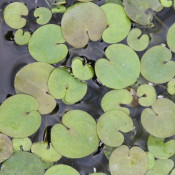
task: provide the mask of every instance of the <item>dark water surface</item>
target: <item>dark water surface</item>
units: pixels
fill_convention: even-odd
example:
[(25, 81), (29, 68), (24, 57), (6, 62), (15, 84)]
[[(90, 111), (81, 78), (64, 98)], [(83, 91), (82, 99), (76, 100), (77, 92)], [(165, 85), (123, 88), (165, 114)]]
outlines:
[[(3, 19), (3, 10), (10, 2), (19, 1), (19, 0), (0, 0), (0, 104), (9, 97), (15, 94), (14, 81), (15, 74), (24, 66), (35, 61), (29, 54), (27, 46), (17, 46), (13, 40), (15, 31), (6, 25)], [(52, 126), (60, 121), (65, 112), (74, 109), (78, 109), (86, 111), (90, 114), (97, 120), (103, 113), (100, 105), (101, 99), (105, 93), (111, 89), (104, 87), (94, 76), (93, 80), (88, 80), (88, 93), (81, 102), (73, 105), (65, 105), (59, 99), (57, 102), (57, 106), (51, 114), (42, 116), (42, 123), (40, 128), (31, 138), (32, 142), (36, 142), (46, 140), (50, 140), (50, 131)], [(168, 28), (175, 22), (175, 13), (173, 8), (166, 8), (154, 16), (153, 23), (156, 25), (150, 29), (133, 23), (132, 27), (138, 27), (142, 29), (144, 33), (150, 34), (150, 43), (149, 48), (155, 45), (166, 44), (166, 36)], [(99, 150), (90, 156), (80, 159), (68, 159), (63, 157), (58, 163), (63, 163), (71, 166), (77, 169), (81, 175), (87, 175), (93, 172), (95, 167), (98, 172), (103, 172), (109, 175), (108, 161), (103, 152), (105, 148), (103, 144), (100, 143)], [(101, 40), (97, 42), (89, 42), (88, 46), (82, 49), (76, 49), (69, 46), (69, 53), (65, 59), (60, 63), (53, 66), (63, 65), (69, 67), (71, 66), (72, 59), (76, 56), (81, 56), (94, 66), (96, 60), (102, 57), (105, 57), (104, 50), (109, 45)], [(132, 146), (137, 145), (147, 151), (147, 147), (146, 145), (148, 134), (145, 132), (140, 123), (140, 115), (143, 109), (143, 108), (138, 105), (135, 107), (130, 107), (131, 113), (136, 129), (128, 134), (125, 135), (125, 144), (131, 147)], [(30, 12), (27, 18), (27, 24), (23, 30), (29, 30), (32, 34), (39, 26), (34, 19), (33, 13), (36, 8), (42, 6), (49, 7), (44, 0), (20, 0), (24, 2), (25, 2)], [(157, 93), (171, 99), (166, 91), (166, 85), (156, 86)], [(60, 24), (62, 15), (53, 15), (52, 19), (50, 23)], [(95, 0), (94, 2), (100, 5), (104, 4), (105, 0)], [(67, 0), (67, 7), (72, 4), (77, 0)], [(140, 59), (144, 52), (139, 52)], [(122, 43), (126, 43), (125, 39)], [(173, 54), (173, 61), (175, 58)], [(47, 0), (50, 2), (53, 0)]]

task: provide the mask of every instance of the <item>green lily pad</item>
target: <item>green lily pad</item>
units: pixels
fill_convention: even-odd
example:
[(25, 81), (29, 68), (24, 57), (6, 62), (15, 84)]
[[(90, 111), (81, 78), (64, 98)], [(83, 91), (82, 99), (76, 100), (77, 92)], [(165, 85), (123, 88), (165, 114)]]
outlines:
[(109, 3), (114, 3), (119, 5), (123, 5), (122, 4), (121, 0), (106, 0), (105, 4), (106, 2), (106, 4)]
[(67, 9), (63, 16), (61, 23), (62, 32), (65, 39), (70, 45), (76, 48), (81, 48), (87, 45), (89, 40), (96, 41), (100, 39), (102, 35), (104, 30), (106, 29), (107, 23), (105, 14), (99, 6), (91, 2), (83, 3), (80, 2), (73, 5)]
[(173, 79), (169, 81), (168, 84), (167, 90), (170, 95), (175, 95), (175, 79)]
[(125, 10), (130, 19), (131, 19), (137, 23), (141, 24), (142, 25), (146, 25), (150, 24), (153, 18), (153, 12), (150, 10), (148, 9), (153, 9), (151, 10), (156, 11), (160, 10), (161, 6), (159, 0), (133, 0), (135, 1), (129, 0), (123, 0), (123, 4), (125, 8)]
[(131, 30), (128, 35), (127, 40), (128, 45), (134, 50), (137, 51), (142, 51), (146, 49), (148, 47), (149, 43), (149, 39), (148, 35), (144, 34), (141, 36), (142, 33), (140, 29), (136, 28), (132, 30)]
[(129, 149), (127, 146), (123, 145), (114, 150), (110, 158), (109, 163), (109, 164), (111, 175), (118, 175), (116, 174), (123, 175), (144, 175), (147, 169), (148, 163), (148, 159), (147, 155), (141, 148), (137, 147), (132, 147), (129, 151)]
[(171, 7), (173, 5), (173, 1), (171, 0), (160, 0), (161, 5), (165, 7)]
[(12, 156), (13, 152), (13, 148), (12, 143), (8, 136), (5, 135), (0, 133), (0, 163), (1, 163), (8, 159)]
[(151, 82), (156, 83), (158, 84), (167, 82), (172, 79), (175, 75), (175, 71), (174, 66), (175, 68), (175, 62), (173, 61), (171, 61), (172, 55), (170, 51), (170, 50), (163, 46), (154, 46), (146, 52), (145, 53), (142, 58), (141, 61), (141, 72), (144, 78)]
[(53, 166), (54, 164), (54, 162), (43, 162), (44, 169), (47, 169)]
[(53, 7), (51, 10), (51, 11), (53, 14), (56, 13), (64, 13), (66, 11), (66, 7), (63, 5), (58, 5), (57, 7)]
[(169, 137), (175, 134), (175, 105), (171, 100), (164, 98), (160, 99), (157, 99), (155, 103), (152, 106), (152, 108), (148, 108), (144, 109), (141, 115), (141, 122), (144, 128), (152, 135), (156, 137), (163, 138)]
[(175, 175), (175, 170), (174, 168), (170, 175)]
[(88, 174), (91, 175), (107, 175), (104, 173), (90, 173), (92, 174)]
[(36, 20), (38, 24), (42, 25), (47, 24), (50, 20), (52, 16), (52, 12), (47, 8), (43, 7), (41, 7), (37, 8), (34, 12), (34, 16), (38, 19)]
[(117, 89), (121, 89), (131, 85), (134, 84), (139, 76), (140, 72), (140, 63), (138, 55), (130, 48), (128, 46), (121, 44), (113, 44), (108, 47), (105, 52), (106, 56), (109, 60), (103, 58), (98, 60), (95, 65), (95, 70), (97, 77), (102, 83), (104, 85), (110, 88)]
[(142, 106), (149, 106), (153, 105), (153, 104), (156, 100), (157, 95), (156, 92), (155, 88), (154, 87), (147, 84), (142, 84), (137, 90), (137, 94), (139, 98), (140, 96), (139, 100), (139, 104)]
[(155, 163), (155, 158), (153, 154), (149, 152), (147, 152), (148, 160), (148, 170), (153, 168), (153, 167)]
[(18, 93), (23, 93), (28, 94), (32, 96), (37, 100), (39, 105), (39, 109), (38, 109), (41, 114), (46, 114), (51, 112), (55, 108), (56, 104), (55, 98), (50, 95), (49, 93), (48, 86), (48, 82), (50, 74), (51, 74), (54, 69), (54, 67), (46, 63), (39, 62), (35, 62), (27, 65), (24, 67), (16, 74), (15, 81), (14, 85), (17, 92)]
[(87, 63), (88, 64), (83, 65), (83, 59), (79, 57), (77, 57), (73, 59), (72, 64), (72, 69), (73, 75), (77, 78), (81, 80), (87, 80), (91, 79), (94, 75), (94, 71), (91, 65)]
[(22, 2), (14, 2), (12, 3), (11, 3), (5, 8), (4, 13), (4, 19), (7, 25), (12, 28), (17, 29), (23, 28), (26, 24), (26, 19), (21, 16), (27, 16), (28, 14), (28, 9), (24, 3)]
[(166, 160), (162, 159), (163, 160), (159, 159), (157, 160), (156, 160), (153, 168), (147, 171), (145, 175), (168, 175), (172, 169), (174, 165), (173, 161), (169, 159), (164, 159)]
[(112, 110), (114, 111), (109, 111), (105, 113), (98, 119), (97, 126), (97, 132), (99, 137), (102, 142), (109, 146), (113, 147), (117, 147), (121, 145), (124, 141), (124, 137), (122, 133), (126, 133), (130, 131), (134, 128), (132, 120), (129, 115), (128, 116), (125, 112), (117, 110)]
[(49, 90), (52, 96), (53, 96), (57, 99), (62, 99), (64, 103), (69, 104), (73, 104), (81, 100), (85, 95), (87, 91), (87, 84), (84, 82), (82, 82), (77, 79), (71, 75), (71, 73), (66, 70), (62, 68), (56, 68), (51, 74), (48, 82)]
[(14, 139), (12, 140), (13, 146), (14, 151), (21, 151), (21, 149), (24, 151), (29, 151), (31, 149), (32, 143), (30, 139), (28, 138), (23, 138), (21, 139)]
[(15, 42), (19, 45), (26, 45), (29, 41), (31, 36), (29, 32), (25, 32), (24, 34), (22, 29), (18, 29), (15, 33), (14, 38)]
[(66, 45), (62, 43), (66, 42), (65, 41), (62, 35), (61, 29), (60, 26), (53, 24), (47, 24), (37, 29), (32, 36), (29, 42), (28, 48), (29, 46), (29, 51), (31, 55), (35, 60), (52, 64), (57, 63), (63, 60), (66, 56), (68, 52), (68, 49)]
[(153, 136), (149, 136), (148, 141), (148, 149), (152, 154), (153, 152), (154, 157), (158, 158), (159, 159), (167, 159), (171, 157), (175, 154), (175, 140), (171, 140), (167, 142), (164, 142), (164, 139), (160, 138), (157, 138)]
[(112, 90), (105, 94), (103, 98), (102, 97), (101, 106), (104, 112), (110, 111), (113, 110), (119, 110), (124, 112), (129, 115), (130, 114), (130, 110), (129, 109), (125, 107), (123, 107), (119, 106), (124, 104), (127, 105), (131, 103), (133, 99), (132, 95), (131, 94), (128, 90), (124, 89), (120, 89), (122, 90)]
[(99, 141), (97, 134), (96, 127), (96, 123), (92, 116), (85, 112), (80, 110), (73, 110), (68, 112), (63, 116), (62, 121), (63, 124), (57, 124), (52, 128), (51, 135), (51, 141), (55, 150), (61, 154), (62, 155), (69, 158), (79, 158), (87, 156), (94, 152), (98, 147)]
[(110, 43), (116, 43), (122, 41), (127, 36), (129, 32), (131, 27), (131, 23), (129, 18), (127, 16), (124, 10), (123, 6), (116, 4), (112, 3), (108, 3), (102, 6), (101, 7), (105, 14), (107, 19), (108, 28), (104, 31), (102, 37), (105, 42)]
[(61, 159), (61, 155), (55, 151), (55, 150), (52, 145), (51, 143), (48, 147), (48, 142), (38, 142), (33, 144), (31, 149), (32, 153), (36, 154), (39, 157), (45, 162), (55, 162)]
[(78, 171), (71, 167), (67, 165), (59, 164), (61, 165), (56, 165), (47, 170), (45, 174), (43, 175), (80, 175)]
[(169, 29), (167, 35), (167, 42), (168, 46), (171, 50), (171, 51), (175, 52), (175, 34), (174, 36), (175, 28), (175, 22)]
[(37, 131), (40, 126), (41, 122), (41, 117), (38, 111), (38, 104), (36, 100), (32, 97), (28, 95), (21, 94), (19, 95), (15, 95), (9, 98), (5, 101), (3, 103), (0, 107), (0, 132), (1, 132), (9, 136), (16, 138), (24, 138), (29, 136), (33, 134)]
[(5, 162), (3, 164), (1, 168), (0, 175), (43, 175), (44, 173), (44, 169), (43, 165), (41, 161), (38, 157), (33, 154), (27, 152), (23, 152), (19, 151), (19, 152), (14, 153), (12, 157)]

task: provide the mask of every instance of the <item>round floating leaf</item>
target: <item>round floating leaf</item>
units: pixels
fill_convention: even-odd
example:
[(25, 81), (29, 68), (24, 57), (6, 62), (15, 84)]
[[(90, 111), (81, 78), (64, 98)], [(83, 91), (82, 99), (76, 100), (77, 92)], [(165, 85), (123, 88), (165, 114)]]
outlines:
[(23, 28), (26, 24), (26, 19), (25, 19), (21, 16), (27, 16), (28, 14), (28, 9), (23, 2), (14, 2), (12, 3), (11, 3), (5, 8), (4, 13), (4, 19), (7, 25), (12, 28), (17, 29)]
[(153, 154), (149, 152), (147, 152), (148, 160), (148, 170), (153, 168), (153, 167), (155, 163), (155, 158)]
[(31, 36), (29, 32), (25, 32), (24, 34), (22, 29), (18, 29), (15, 34), (14, 37), (15, 42), (19, 45), (26, 45), (29, 41)]
[(168, 175), (172, 169), (174, 165), (173, 161), (169, 159), (164, 159), (166, 160), (157, 159), (159, 160), (156, 160), (154, 165), (152, 169), (148, 170), (145, 175)]
[(91, 65), (87, 63), (88, 64), (83, 65), (83, 59), (79, 57), (77, 57), (73, 59), (72, 64), (72, 69), (73, 75), (77, 78), (81, 80), (87, 80), (91, 79), (94, 75), (94, 71)]
[(134, 50), (137, 51), (142, 51), (146, 49), (148, 47), (149, 43), (149, 39), (148, 35), (144, 34), (141, 36), (142, 33), (140, 29), (136, 28), (132, 30), (131, 30), (128, 35), (127, 40), (128, 45)]
[(21, 151), (21, 150), (25, 151), (29, 151), (31, 149), (32, 143), (30, 139), (28, 138), (23, 138), (21, 139), (14, 139), (12, 140), (13, 146), (14, 151)]
[(33, 58), (37, 60), (38, 61), (44, 62), (52, 64), (57, 63), (64, 59), (66, 56), (68, 52), (68, 49), (66, 45), (65, 44), (61, 44), (65, 42), (64, 38), (63, 38), (60, 26), (53, 24), (48, 24), (46, 25), (41, 27), (36, 30), (32, 36), (29, 42), (29, 51)]
[(139, 100), (139, 104), (142, 106), (149, 106), (153, 105), (153, 104), (156, 100), (157, 95), (156, 92), (155, 88), (154, 87), (147, 84), (142, 84), (137, 90), (137, 94), (139, 98), (140, 96)]
[(81, 100), (85, 95), (87, 91), (87, 84), (84, 82), (82, 82), (77, 79), (71, 75), (71, 73), (66, 70), (62, 68), (56, 68), (52, 73), (50, 76), (48, 84), (51, 95), (55, 97), (57, 99), (62, 99), (64, 103), (69, 104), (73, 104)]
[(170, 95), (175, 95), (175, 79), (173, 79), (168, 82), (168, 86), (167, 90)]
[(125, 10), (130, 19), (131, 19), (137, 23), (141, 24), (142, 25), (147, 25), (151, 23), (154, 14), (155, 13), (151, 10), (156, 11), (160, 10), (161, 6), (159, 0), (123, 0), (123, 5), (124, 3)]
[(102, 97), (101, 106), (104, 111), (105, 112), (113, 110), (119, 110), (125, 112), (126, 114), (130, 114), (130, 110), (127, 108), (119, 106), (124, 104), (126, 105), (131, 103), (133, 99), (132, 95), (131, 94), (128, 90), (124, 89), (121, 90), (112, 90), (105, 94), (103, 98)]
[(60, 153), (62, 155), (69, 158), (79, 158), (87, 156), (94, 152), (98, 147), (99, 140), (97, 134), (96, 127), (96, 123), (92, 116), (91, 116), (87, 113), (83, 111), (77, 110), (73, 110), (68, 112), (63, 116), (62, 121), (63, 124), (57, 124), (52, 128), (51, 135), (51, 140), (54, 147), (56, 151)]
[(40, 126), (41, 122), (41, 117), (38, 111), (38, 104), (36, 100), (32, 97), (28, 95), (21, 94), (19, 95), (15, 95), (7, 99), (0, 107), (0, 132), (1, 132), (9, 136), (16, 138), (24, 138), (29, 136), (36, 132)]
[(55, 100), (49, 93), (48, 87), (48, 83), (49, 77), (52, 72), (54, 69), (54, 67), (46, 63), (38, 62), (34, 62), (36, 63), (29, 64), (24, 67), (16, 74), (15, 81), (15, 88), (18, 93), (23, 93), (28, 94), (32, 96), (37, 100), (39, 105), (39, 109), (38, 109), (41, 114), (45, 114), (49, 113), (54, 109), (56, 105), (56, 101)]
[(39, 7), (41, 8), (37, 8), (34, 12), (34, 16), (38, 19), (36, 20), (38, 24), (42, 25), (47, 24), (50, 20), (52, 16), (52, 12), (47, 8), (43, 7)]
[(32, 153), (36, 154), (39, 157), (45, 162), (55, 162), (59, 160), (60, 160), (61, 156), (60, 154), (56, 152), (52, 145), (53, 144), (48, 144), (48, 142), (38, 142), (33, 144), (31, 149)]
[(91, 175), (107, 175), (103, 173), (90, 173), (92, 174), (88, 174)]
[(44, 169), (43, 165), (41, 161), (38, 157), (33, 154), (26, 152), (18, 151), (20, 152), (17, 152), (9, 159), (4, 163), (3, 164), (1, 168), (0, 175), (43, 175), (44, 173)]
[(64, 13), (66, 11), (66, 7), (63, 5), (58, 5), (57, 7), (53, 7), (51, 10), (53, 14), (56, 13)]
[(175, 22), (169, 29), (167, 35), (167, 43), (169, 47), (171, 50), (171, 51), (175, 52), (175, 34), (174, 36), (175, 30)]
[(101, 9), (100, 7), (93, 3), (89, 2), (85, 3), (77, 3), (68, 8), (66, 12), (64, 14), (62, 19), (61, 24), (63, 35), (66, 41), (71, 45), (76, 48), (81, 48), (87, 45), (89, 40), (96, 41), (100, 39), (107, 25), (106, 17), (104, 13)]
[(101, 7), (105, 14), (107, 18), (107, 21), (108, 27), (103, 33), (102, 37), (105, 42), (110, 43), (116, 43), (121, 41), (127, 36), (129, 32), (131, 27), (131, 23), (129, 18), (127, 16), (124, 10), (123, 6), (116, 4), (110, 3), (108, 3), (102, 6)]
[(173, 5), (173, 1), (171, 0), (160, 0), (161, 5), (165, 7), (171, 7)]
[(5, 135), (0, 133), (0, 163), (4, 162), (6, 160), (12, 156), (13, 152), (13, 148), (11, 140)]
[(164, 142), (164, 139), (161, 138), (157, 138), (153, 136), (149, 136), (148, 141), (148, 149), (154, 156), (155, 157), (161, 159), (167, 159), (171, 157), (175, 154), (175, 140), (171, 140), (167, 142)]
[(111, 175), (118, 175), (116, 174), (123, 175), (144, 175), (147, 169), (148, 163), (148, 159), (147, 155), (141, 148), (137, 147), (132, 147), (129, 151), (129, 149), (127, 146), (123, 145), (114, 150), (110, 158), (109, 163)]
[(154, 46), (146, 52), (145, 53), (142, 58), (141, 61), (141, 72), (144, 78), (151, 82), (156, 83), (158, 84), (167, 82), (172, 79), (175, 75), (175, 71), (174, 66), (175, 68), (175, 62), (173, 61), (171, 61), (172, 55), (170, 51), (166, 47), (162, 46)]
[(119, 5), (123, 5), (122, 4), (121, 0), (106, 0), (105, 4), (106, 3), (114, 3)]
[(140, 72), (140, 63), (138, 55), (130, 48), (128, 46), (121, 44), (113, 44), (108, 47), (105, 52), (106, 56), (109, 60), (103, 58), (98, 60), (96, 63), (95, 68), (96, 74), (99, 80), (106, 86), (110, 88), (117, 89), (121, 89), (131, 85), (134, 84), (139, 76)]
[(67, 165), (59, 164), (61, 165), (56, 165), (47, 170), (45, 174), (43, 175), (80, 175), (78, 171), (71, 167)]
[(152, 105), (152, 109), (150, 108), (148, 108), (144, 109), (141, 115), (141, 122), (144, 128), (152, 135), (156, 137), (163, 138), (169, 137), (175, 134), (175, 104), (171, 101), (168, 99), (163, 98), (161, 99), (157, 99), (155, 103)]
[(132, 120), (126, 113), (118, 110), (115, 110), (104, 113), (101, 117), (100, 117), (97, 123), (97, 132), (99, 137), (102, 142), (109, 146), (113, 147), (117, 147), (121, 145), (124, 141), (124, 137), (122, 133), (120, 132), (126, 133), (130, 131), (134, 128)]

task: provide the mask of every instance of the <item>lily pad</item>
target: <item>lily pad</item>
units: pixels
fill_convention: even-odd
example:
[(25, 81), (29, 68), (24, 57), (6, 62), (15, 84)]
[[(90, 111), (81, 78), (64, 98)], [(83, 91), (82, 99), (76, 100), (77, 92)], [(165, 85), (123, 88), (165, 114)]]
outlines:
[(169, 81), (168, 84), (167, 90), (170, 95), (175, 95), (175, 79), (173, 79)]
[(145, 53), (143, 56), (141, 60), (141, 72), (144, 78), (151, 82), (159, 84), (167, 82), (172, 79), (175, 75), (175, 71), (174, 66), (175, 68), (175, 62), (173, 61), (171, 61), (172, 55), (170, 51), (170, 50), (163, 46), (154, 46), (146, 52)]
[(77, 0), (83, 2), (89, 2), (94, 0)]
[(41, 122), (41, 117), (38, 111), (38, 104), (36, 100), (32, 97), (28, 95), (21, 94), (19, 95), (15, 95), (9, 98), (5, 101), (3, 103), (0, 107), (0, 132), (1, 132), (9, 136), (16, 138), (24, 138), (29, 136), (33, 134), (37, 131), (40, 126)]
[(28, 14), (28, 9), (24, 3), (22, 2), (14, 2), (12, 3), (11, 3), (5, 8), (4, 13), (4, 19), (7, 25), (12, 28), (14, 29), (18, 29), (23, 28), (26, 24), (26, 19), (21, 16), (27, 16)]
[(53, 144), (49, 144), (48, 146), (48, 142), (38, 142), (33, 144), (31, 149), (32, 153), (36, 154), (39, 157), (45, 162), (55, 162), (61, 159), (61, 155), (55, 151), (55, 150), (52, 145)]
[(34, 12), (34, 16), (38, 19), (36, 20), (38, 24), (42, 25), (47, 24), (50, 20), (52, 16), (52, 12), (47, 8), (43, 7), (41, 7), (37, 8)]
[(142, 33), (140, 29), (136, 28), (132, 30), (131, 30), (128, 35), (127, 40), (128, 45), (134, 50), (137, 51), (142, 51), (144, 50), (148, 47), (149, 43), (149, 38), (147, 34), (144, 34), (141, 36)]
[(116, 4), (112, 3), (108, 3), (102, 6), (101, 7), (105, 14), (107, 19), (108, 28), (104, 31), (102, 37), (105, 42), (110, 43), (116, 43), (122, 41), (127, 36), (129, 32), (131, 27), (131, 23), (129, 18), (127, 16), (124, 10), (123, 6)]
[(122, 90), (112, 90), (105, 94), (103, 98), (102, 97), (101, 106), (104, 111), (105, 112), (113, 110), (119, 110), (124, 112), (129, 115), (130, 114), (130, 110), (129, 109), (125, 107), (121, 107), (120, 105), (127, 105), (131, 103), (133, 99), (132, 95), (131, 94), (128, 90), (124, 89), (120, 89)]
[(92, 174), (88, 174), (91, 175), (107, 175), (103, 173), (90, 173)]
[(73, 75), (77, 78), (81, 80), (87, 80), (91, 79), (94, 75), (94, 71), (91, 65), (87, 63), (88, 64), (83, 65), (83, 59), (79, 57), (77, 57), (73, 59), (72, 64), (72, 69)]
[(50, 76), (48, 83), (50, 93), (53, 96), (57, 99), (62, 99), (64, 103), (69, 104), (73, 104), (81, 100), (85, 95), (87, 91), (87, 84), (84, 82), (82, 82), (77, 79), (71, 75), (71, 73), (64, 69), (60, 67), (55, 69)]
[(14, 153), (12, 157), (10, 158), (5, 162), (3, 164), (1, 168), (0, 175), (43, 175), (44, 173), (44, 169), (43, 165), (41, 161), (38, 157), (33, 154), (27, 152), (23, 152), (19, 151), (19, 152)]
[(167, 42), (168, 46), (171, 50), (171, 51), (175, 52), (175, 38), (174, 34), (175, 30), (175, 22), (169, 29), (167, 35)]
[(54, 69), (54, 67), (46, 63), (38, 62), (34, 63), (32, 63), (27, 65), (24, 67), (16, 74), (15, 81), (14, 85), (17, 92), (18, 93), (23, 93), (28, 94), (32, 96), (37, 100), (39, 105), (39, 109), (38, 109), (41, 114), (46, 114), (51, 112), (55, 108), (56, 104), (55, 98), (50, 95), (49, 92), (48, 87), (48, 83), (49, 77), (52, 72)]
[(137, 23), (141, 24), (142, 25), (149, 25), (151, 22), (153, 18), (153, 14), (154, 14), (151, 10), (155, 11), (159, 11), (161, 9), (161, 5), (159, 1), (159, 0), (127, 0), (123, 0), (123, 4), (125, 8), (125, 10), (130, 19), (131, 19)]
[(148, 149), (152, 154), (153, 152), (154, 157), (158, 158), (159, 159), (167, 159), (171, 157), (175, 154), (175, 140), (171, 140), (167, 142), (164, 142), (164, 139), (160, 138), (157, 138), (153, 136), (149, 136), (148, 141)]
[(147, 152), (148, 160), (148, 170), (153, 168), (153, 167), (155, 163), (155, 158), (153, 154), (149, 152)]
[(23, 138), (21, 139), (14, 139), (12, 140), (13, 146), (14, 151), (21, 151), (21, 150), (25, 151), (29, 151), (31, 149), (32, 143), (30, 139), (28, 138)]
[(130, 131), (134, 128), (132, 120), (129, 115), (128, 116), (125, 112), (117, 110), (112, 110), (114, 111), (109, 111), (105, 113), (98, 119), (97, 126), (97, 132), (99, 137), (102, 142), (109, 146), (113, 147), (117, 147), (121, 145), (124, 141), (124, 137), (122, 133), (126, 133)]
[(62, 155), (69, 158), (79, 158), (87, 156), (94, 152), (98, 147), (99, 141), (97, 134), (96, 127), (96, 123), (92, 116), (85, 112), (80, 110), (73, 110), (68, 112), (63, 116), (62, 121), (63, 124), (57, 124), (52, 128), (51, 135), (51, 141), (56, 151), (58, 152)]
[(29, 51), (31, 55), (35, 60), (52, 64), (57, 63), (63, 60), (66, 56), (68, 52), (68, 49), (66, 45), (62, 43), (66, 42), (65, 41), (62, 35), (61, 29), (60, 26), (53, 24), (47, 24), (37, 29), (32, 36), (29, 42), (28, 48), (29, 46)]
[(43, 175), (80, 175), (78, 171), (71, 167), (67, 165), (59, 164), (61, 165), (56, 165), (47, 170), (45, 174)]
[(13, 148), (12, 143), (8, 136), (5, 135), (0, 133), (0, 163), (1, 163), (8, 159), (12, 156), (13, 152)]
[(105, 4), (106, 3), (114, 3), (119, 5), (123, 5), (122, 4), (121, 0), (106, 0)]
[(171, 7), (173, 5), (173, 1), (171, 0), (160, 0), (161, 5), (165, 7)]
[(175, 175), (175, 170), (174, 168), (170, 175)]
[(29, 32), (25, 32), (24, 34), (22, 29), (18, 29), (15, 33), (14, 38), (15, 42), (19, 45), (26, 45), (29, 41), (31, 36)]
[(53, 7), (51, 10), (51, 11), (53, 14), (56, 13), (64, 13), (66, 11), (66, 7), (63, 5), (58, 5), (57, 7)]
[(67, 9), (63, 16), (61, 23), (62, 32), (65, 39), (70, 45), (76, 48), (81, 48), (87, 45), (89, 40), (96, 41), (100, 39), (102, 35), (104, 30), (106, 29), (107, 23), (105, 14), (99, 6), (91, 2), (83, 3), (80, 2), (73, 5)]
[(103, 58), (98, 60), (95, 65), (95, 70), (97, 77), (102, 83), (104, 85), (110, 88), (117, 89), (122, 89), (135, 83), (140, 73), (140, 63), (138, 55), (130, 48), (127, 46), (123, 44), (113, 44), (108, 47), (105, 52), (106, 56), (109, 60)]
[(140, 96), (139, 100), (139, 104), (142, 106), (149, 106), (153, 105), (153, 104), (156, 100), (157, 95), (156, 92), (155, 88), (153, 86), (146, 84), (142, 84), (137, 90), (137, 94), (139, 98)]
[(169, 137), (175, 134), (175, 105), (171, 100), (164, 98), (160, 98), (162, 99), (157, 99), (155, 103), (152, 106), (152, 108), (148, 108), (144, 109), (141, 115), (141, 122), (144, 128), (152, 135), (156, 137), (163, 138)]
[(109, 163), (111, 175), (117, 175), (115, 174), (126, 175), (144, 175), (147, 169), (148, 163), (148, 159), (147, 155), (141, 148), (137, 147), (132, 147), (129, 151), (129, 149), (127, 146), (123, 145), (114, 150), (110, 158)]

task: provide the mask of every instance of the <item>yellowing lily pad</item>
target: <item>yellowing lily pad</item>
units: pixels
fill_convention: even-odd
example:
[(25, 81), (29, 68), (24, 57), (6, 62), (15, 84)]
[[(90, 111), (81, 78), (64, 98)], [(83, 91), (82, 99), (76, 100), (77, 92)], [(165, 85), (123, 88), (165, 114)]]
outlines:
[(155, 103), (153, 104), (151, 108), (148, 108), (144, 109), (141, 115), (141, 122), (144, 128), (152, 135), (156, 137), (163, 138), (169, 137), (175, 134), (175, 105), (171, 100), (164, 98), (160, 99), (157, 99)]
[(61, 29), (60, 26), (53, 24), (47, 24), (37, 29), (32, 36), (29, 42), (28, 48), (29, 46), (29, 51), (31, 55), (35, 60), (52, 64), (57, 63), (63, 60), (66, 56), (68, 52), (68, 49), (66, 45), (62, 43), (66, 42), (65, 41), (62, 35)]
[(105, 42), (110, 43), (116, 43), (122, 41), (127, 36), (129, 32), (131, 27), (131, 23), (129, 18), (127, 16), (124, 10), (123, 6), (116, 4), (112, 3), (108, 3), (102, 6), (101, 7), (105, 14), (107, 19), (108, 28), (104, 31), (102, 37)]
[(51, 112), (55, 108), (56, 104), (55, 98), (50, 95), (49, 92), (48, 87), (48, 83), (49, 77), (52, 72), (54, 69), (54, 67), (46, 63), (38, 62), (34, 63), (32, 63), (27, 65), (20, 70), (16, 75), (15, 80), (15, 88), (18, 94), (19, 93), (23, 93), (28, 94), (32, 96), (37, 100), (39, 105), (39, 109), (38, 109), (41, 114), (46, 114)]
[(94, 152), (98, 147), (99, 141), (97, 134), (96, 127), (96, 123), (92, 116), (85, 112), (80, 110), (73, 110), (68, 112), (63, 116), (62, 120), (62, 124), (57, 124), (52, 128), (51, 135), (51, 141), (55, 150), (61, 154), (62, 155), (69, 158), (79, 158), (87, 156)]
[(173, 5), (173, 1), (171, 0), (160, 0), (162, 6), (167, 7), (171, 7)]
[(56, 68), (52, 73), (50, 76), (48, 83), (49, 89), (50, 94), (57, 99), (62, 99), (64, 103), (69, 104), (73, 104), (81, 100), (85, 95), (87, 91), (87, 84), (84, 82), (82, 82), (77, 79), (71, 75), (71, 73), (66, 70), (62, 68)]
[(14, 151), (22, 151), (20, 150), (25, 151), (29, 151), (31, 149), (32, 143), (30, 139), (28, 138), (24, 138), (18, 139), (20, 138), (16, 139), (18, 138), (12, 140), (13, 146)]
[(22, 29), (18, 29), (15, 33), (14, 38), (15, 42), (19, 45), (26, 45), (29, 41), (31, 36), (29, 32), (25, 32), (24, 34)]
[(171, 50), (171, 51), (175, 52), (175, 38), (174, 34), (175, 30), (175, 22), (169, 29), (167, 35), (167, 42), (168, 46)]
[(87, 45), (89, 40), (96, 41), (100, 39), (107, 25), (106, 17), (104, 13), (100, 7), (95, 4), (91, 2), (84, 3), (80, 2), (73, 5), (67, 9), (63, 16), (61, 23), (62, 32), (65, 39), (70, 45), (76, 48), (81, 48)]
[(175, 95), (175, 79), (174, 78), (168, 82), (168, 85), (167, 90), (169, 94), (174, 95)]
[(28, 14), (28, 9), (24, 3), (22, 2), (14, 2), (12, 3), (11, 3), (5, 8), (4, 13), (4, 19), (7, 25), (12, 28), (17, 29), (23, 28), (26, 24), (26, 19), (21, 16), (27, 16)]
[(5, 101), (3, 103), (0, 107), (0, 132), (1, 132), (9, 136), (16, 138), (24, 138), (29, 136), (33, 134), (37, 131), (40, 126), (41, 122), (41, 117), (38, 111), (38, 104), (36, 100), (32, 97), (28, 95), (21, 94), (19, 95), (15, 95), (9, 98)]
[(109, 164), (111, 175), (118, 175), (116, 174), (123, 175), (144, 175), (147, 169), (148, 163), (148, 159), (147, 155), (141, 148), (137, 147), (132, 147), (129, 151), (129, 149), (127, 146), (123, 145), (114, 150), (110, 158), (109, 163)]
[(117, 147), (121, 145), (124, 141), (124, 137), (122, 133), (126, 133), (130, 131), (134, 128), (132, 120), (129, 115), (128, 116), (125, 112), (117, 110), (112, 110), (114, 111), (109, 111), (105, 113), (98, 119), (97, 126), (97, 132), (99, 137), (102, 142), (109, 146), (113, 147)]
[(131, 85), (134, 84), (139, 76), (140, 72), (140, 63), (138, 55), (130, 48), (128, 46), (121, 44), (113, 44), (108, 47), (105, 52), (106, 56), (109, 60), (103, 58), (98, 60), (95, 65), (95, 70), (97, 77), (102, 83), (104, 85), (110, 88), (117, 89), (121, 89)]

